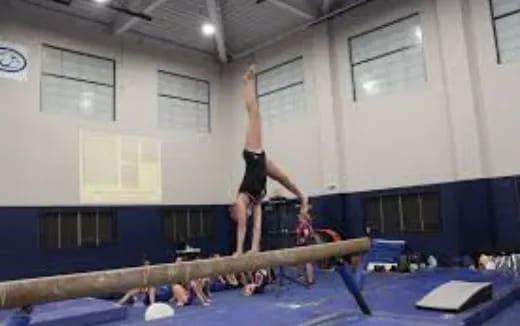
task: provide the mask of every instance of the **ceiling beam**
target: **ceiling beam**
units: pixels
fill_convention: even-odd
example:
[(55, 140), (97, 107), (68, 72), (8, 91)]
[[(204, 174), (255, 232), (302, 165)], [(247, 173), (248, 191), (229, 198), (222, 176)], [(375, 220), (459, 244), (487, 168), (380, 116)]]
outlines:
[(300, 25), (284, 34), (279, 35), (274, 38), (261, 43), (256, 46), (252, 48), (233, 55), (233, 59), (237, 60), (253, 54), (258, 51), (262, 49), (272, 45), (283, 40), (312, 26), (322, 23), (340, 16), (350, 11), (376, 0), (356, 0), (355, 2), (345, 5), (345, 6), (330, 12), (309, 22), (306, 22)]
[[(137, 23), (141, 20), (137, 17), (134, 17), (120, 21), (116, 21), (114, 24), (113, 29), (114, 34), (118, 35), (123, 33), (131, 28)], [(149, 14), (153, 11), (159, 7), (165, 2), (168, 0), (152, 0), (146, 7), (142, 9), (142, 13), (145, 14)]]
[(51, 0), (51, 1), (61, 4), (69, 6), (71, 4), (72, 0)]
[(285, 10), (305, 19), (309, 19), (310, 20), (315, 18), (313, 15), (307, 12), (285, 2), (281, 0), (264, 0), (267, 2), (279, 7), (280, 8)]
[(279, 42), (287, 38), (292, 35), (305, 30), (309, 25), (308, 21), (307, 23), (302, 24), (291, 30), (285, 33), (277, 35), (277, 36), (264, 42), (259, 44), (252, 48), (233, 55), (233, 59), (236, 60), (242, 59), (250, 55), (252, 55), (256, 52), (267, 47)]
[(222, 18), (220, 8), (217, 0), (207, 0), (207, 5), (208, 9), (209, 17), (212, 23), (215, 27), (215, 37), (217, 45), (218, 53), (220, 61), (223, 63), (227, 62), (227, 55), (225, 41), (224, 31), (222, 22)]
[(322, 3), (321, 10), (322, 14), (328, 14), (330, 11), (332, 3), (332, 0), (323, 0)]

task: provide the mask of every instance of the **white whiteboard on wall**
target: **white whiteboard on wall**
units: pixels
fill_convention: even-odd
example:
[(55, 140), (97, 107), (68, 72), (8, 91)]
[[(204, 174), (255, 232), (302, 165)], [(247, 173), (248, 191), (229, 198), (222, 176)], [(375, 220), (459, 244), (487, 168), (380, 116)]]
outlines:
[(161, 162), (161, 144), (159, 140), (148, 138), (81, 130), (80, 135), (80, 202), (86, 204), (98, 204), (102, 203), (109, 204), (135, 204), (158, 203), (162, 201)]

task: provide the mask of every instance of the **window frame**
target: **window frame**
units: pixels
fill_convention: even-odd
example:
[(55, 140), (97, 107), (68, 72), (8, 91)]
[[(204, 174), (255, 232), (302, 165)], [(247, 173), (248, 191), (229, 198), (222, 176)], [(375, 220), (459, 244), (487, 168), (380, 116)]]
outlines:
[[(113, 245), (118, 243), (118, 213), (115, 208), (101, 207), (97, 207), (96, 210), (96, 221), (97, 225), (96, 236), (97, 248), (109, 246)], [(105, 242), (101, 242), (100, 236), (101, 232), (100, 233), (101, 228), (100, 227), (101, 223), (100, 222), (101, 214), (106, 212), (110, 212), (110, 218), (112, 226), (111, 225), (112, 236), (112, 240)]]
[(303, 85), (305, 82), (305, 78), (298, 82), (291, 83), (289, 84), (261, 94), (259, 94), (258, 85), (258, 77), (266, 73), (280, 68), (298, 61), (302, 59), (302, 67), (303, 65), (303, 56), (301, 55), (286, 61), (284, 61), (275, 65), (260, 71), (256, 73), (255, 80), (255, 87), (256, 85), (255, 92), (258, 101), (262, 97), (270, 95), (299, 85)]
[[(38, 217), (38, 248), (46, 250), (56, 250), (61, 248), (61, 222), (59, 214), (60, 214), (59, 209), (50, 209), (40, 213)], [(45, 222), (47, 218), (52, 218), (57, 217), (57, 228), (56, 226), (57, 231), (56, 233), (57, 239), (55, 239), (58, 247), (48, 247), (43, 243), (45, 234), (44, 229)]]
[[(414, 48), (420, 47), (423, 52), (423, 58), (425, 62), (425, 82), (427, 79), (427, 74), (426, 59), (424, 55), (424, 48), (423, 46), (424, 42), (417, 44), (405, 46), (394, 50), (365, 59), (358, 62), (354, 63), (353, 58), (353, 50), (352, 41), (355, 39), (372, 33), (402, 22), (415, 17), (421, 17), (420, 12), (414, 12), (408, 15), (391, 21), (378, 26), (356, 34), (349, 36), (347, 40), (348, 54), (352, 89), (353, 101), (356, 102), (360, 99), (359, 98), (357, 93), (354, 69), (356, 66), (371, 62), (372, 61), (386, 57), (390, 55), (408, 50)], [(422, 24), (421, 29), (422, 31)]]
[[(388, 235), (419, 234), (434, 234), (443, 232), (442, 207), (442, 201), (441, 192), (438, 190), (409, 190), (411, 191), (393, 192), (383, 192), (366, 195), (361, 198), (362, 202), (362, 212), (363, 228), (367, 227), (367, 207), (366, 203), (370, 200), (377, 200), (379, 208), (378, 212), (378, 216), (380, 228), (375, 231), (382, 235)], [(421, 230), (410, 230), (405, 227), (405, 216), (403, 206), (403, 196), (416, 195), (419, 208), (419, 217), (418, 217)], [(388, 232), (386, 229), (386, 222), (383, 209), (383, 198), (387, 197), (394, 198), (397, 202), (399, 208), (400, 228), (398, 232)], [(438, 218), (438, 229), (425, 229), (425, 222), (423, 212), (423, 197), (430, 194), (435, 194), (438, 201), (438, 209), (436, 213)], [(372, 233), (374, 230), (372, 226)]]
[(495, 15), (493, 0), (488, 0), (489, 4), (490, 15), (491, 25), (492, 23), (493, 34), (495, 49), (497, 64), (501, 65), (506, 64), (508, 64), (502, 61), (502, 57), (499, 46), (498, 33), (497, 34), (496, 22), (501, 19), (506, 18), (510, 16), (516, 15), (520, 15), (520, 8), (509, 12), (498, 15)]
[[(212, 221), (215, 219), (214, 212), (210, 207), (202, 207), (185, 206), (181, 207), (176, 207), (161, 209), (161, 233), (164, 240), (171, 243), (178, 243), (184, 241), (195, 241), (205, 239), (212, 239), (215, 235), (213, 226), (213, 222), (208, 223), (204, 222), (208, 219)], [(182, 214), (186, 220), (186, 229), (184, 234), (179, 234), (177, 230), (177, 220), (180, 214)], [(192, 217), (199, 218), (198, 230), (194, 232), (192, 224), (190, 221)], [(167, 233), (167, 220), (170, 220), (170, 224), (172, 228), (171, 232)], [(167, 234), (171, 234), (171, 239)], [(208, 231), (208, 234), (207, 234), (203, 231)], [(209, 227), (204, 225), (209, 224)]]
[(516, 218), (517, 224), (520, 225), (520, 177), (518, 177), (514, 179), (514, 190), (515, 194), (516, 212), (517, 210)]
[[(92, 85), (103, 86), (112, 88), (112, 106), (113, 104), (112, 113), (112, 117), (110, 121), (114, 122), (117, 121), (117, 112), (116, 105), (117, 89), (116, 60), (112, 58), (102, 56), (59, 46), (53, 45), (46, 43), (42, 43), (41, 50), (41, 64), (39, 88), (40, 92), (39, 101), (40, 112), (44, 113), (43, 108), (43, 76), (49, 76), (62, 79), (90, 84)], [(97, 59), (111, 62), (113, 76), (112, 81), (112, 85), (104, 83), (87, 80), (63, 75), (60, 75), (44, 72), (44, 54), (45, 48), (52, 49)], [(81, 116), (75, 116), (76, 118), (83, 119)]]
[[(38, 221), (39, 225), (38, 240), (39, 248), (43, 250), (66, 250), (97, 249), (114, 245), (118, 243), (117, 220), (117, 210), (113, 208), (106, 208), (52, 208), (43, 210), (39, 215)], [(76, 244), (72, 247), (63, 247), (62, 220), (62, 214), (70, 214), (76, 216)], [(87, 214), (90, 213), (95, 213), (96, 219), (96, 241), (94, 246), (92, 242), (90, 242), (84, 244), (82, 240), (82, 214)], [(57, 247), (47, 247), (42, 243), (44, 230), (43, 230), (44, 220), (48, 217), (57, 217)], [(112, 241), (101, 242), (100, 235), (100, 212), (110, 212), (112, 227)]]
[[(305, 72), (303, 64), (304, 64), (304, 58), (302, 54), (291, 59), (281, 62), (270, 67), (260, 71), (256, 73), (255, 78), (255, 93), (257, 102), (260, 107), (260, 99), (263, 97), (269, 96), (285, 90), (293, 88), (300, 85), (305, 86)], [(298, 61), (301, 60), (302, 66), (302, 77), (301, 81), (290, 83), (281, 87), (271, 90), (261, 94), (259, 93), (258, 84), (258, 77), (264, 74), (280, 68)]]
[[(203, 104), (208, 106), (207, 114), (208, 124), (206, 133), (212, 133), (211, 105), (211, 82), (208, 80), (191, 76), (170, 71), (162, 69), (157, 69), (157, 81), (159, 81), (160, 74), (163, 74), (179, 78), (182, 78), (198, 82), (206, 83), (207, 87), (207, 96), (208, 102), (204, 102), (199, 100), (192, 99), (183, 97), (160, 93), (158, 86), (157, 90), (157, 98), (165, 98), (183, 101), (192, 103)], [(157, 109), (159, 109), (159, 104), (157, 104)], [(173, 130), (172, 128), (164, 130)]]

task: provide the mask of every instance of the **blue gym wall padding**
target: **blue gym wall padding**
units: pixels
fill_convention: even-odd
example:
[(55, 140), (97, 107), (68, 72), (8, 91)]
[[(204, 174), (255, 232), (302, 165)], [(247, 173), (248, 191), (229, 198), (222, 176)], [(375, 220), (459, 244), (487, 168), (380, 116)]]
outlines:
[[(412, 249), (441, 257), (450, 257), (479, 252), (520, 251), (520, 216), (516, 190), (516, 177), (505, 177), (400, 188), (358, 193), (328, 195), (312, 198), (315, 226), (321, 228), (333, 228), (347, 238), (363, 236), (363, 197), (378, 194), (390, 194), (433, 190), (440, 192), (442, 231), (433, 233), (411, 233), (384, 235), (384, 239), (403, 239)], [(0, 280), (12, 279), (138, 265), (144, 256), (155, 263), (171, 261), (176, 245), (165, 240), (161, 233), (160, 209), (168, 206), (126, 206), (117, 209), (117, 226), (118, 240), (115, 244), (100, 248), (85, 248), (66, 250), (47, 250), (39, 248), (39, 217), (42, 209), (37, 207), (0, 207)], [(191, 242), (192, 245), (200, 247), (206, 252), (230, 253), (234, 242), (234, 224), (229, 218), (227, 205), (213, 205), (215, 234), (212, 238)]]

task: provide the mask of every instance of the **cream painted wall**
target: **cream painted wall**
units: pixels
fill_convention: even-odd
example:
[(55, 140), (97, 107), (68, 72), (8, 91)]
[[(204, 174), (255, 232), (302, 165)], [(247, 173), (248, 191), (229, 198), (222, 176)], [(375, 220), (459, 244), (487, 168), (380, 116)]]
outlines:
[[(164, 48), (160, 45), (129, 37), (123, 39), (111, 37), (106, 27), (46, 11), (30, 6), (19, 4), (2, 11), (0, 19), (0, 39), (24, 45), (29, 49), (30, 66), (28, 80), (21, 82), (0, 78), (0, 96), (3, 100), (0, 116), (0, 146), (1, 150), (0, 189), (0, 205), (74, 205), (79, 203), (79, 128), (128, 135), (152, 137), (162, 142), (163, 203), (199, 204), (204, 203), (222, 203), (226, 201), (226, 189), (227, 172), (221, 173), (226, 161), (222, 149), (228, 134), (228, 120), (224, 118), (225, 112), (219, 112), (220, 102), (221, 68), (212, 58), (196, 53), (185, 53)], [(117, 118), (115, 122), (92, 122), (40, 112), (39, 100), (42, 42), (53, 45), (116, 59), (116, 112)], [(212, 133), (200, 134), (162, 130), (157, 127), (157, 72), (158, 68), (209, 80), (211, 84), (211, 115)]]
[[(375, 1), (335, 21), (333, 39), (334, 63), (338, 118), (342, 123), (343, 133), (342, 142), (343, 182), (346, 191), (359, 191), (484, 177), (482, 141), (476, 105), (477, 98), (472, 77), (464, 23), (465, 14), (461, 2), (448, 0), (426, 0), (412, 1), (391, 0), (387, 1)], [(385, 95), (353, 101), (347, 46), (348, 37), (406, 16), (413, 13), (419, 13), (423, 30), (424, 50), (427, 72), (427, 82), (423, 85)]]
[[(447, 104), (434, 7), (431, 1), (391, 1), (374, 2), (335, 22), (333, 43), (335, 56), (334, 69), (338, 72), (336, 82), (341, 90), (335, 94), (340, 98), (339, 117), (344, 129), (343, 148), (343, 179), (347, 191), (354, 191), (383, 188), (451, 180), (455, 178), (454, 148), (451, 135), (450, 120)], [(348, 37), (409, 15), (416, 12), (420, 13), (422, 27), (428, 80), (425, 84), (401, 91), (395, 91), (387, 95), (375, 96), (357, 101), (353, 101), (348, 52)]]
[[(310, 195), (377, 189), (515, 174), (520, 174), (520, 151), (513, 145), (520, 132), (517, 126), (520, 116), (515, 104), (520, 102), (520, 63), (497, 65), (488, 0), (386, 0), (372, 2), (328, 23), (320, 24), (260, 51), (248, 58), (222, 66), (209, 57), (164, 48), (160, 45), (128, 36), (123, 39), (110, 37), (103, 26), (41, 11), (32, 7), (14, 8), (0, 12), (0, 39), (25, 44), (30, 50), (31, 63), (29, 81), (17, 82), (0, 79), (0, 95), (3, 99), (0, 115), (0, 145), (2, 156), (0, 174), (0, 205), (50, 205), (78, 203), (78, 132), (81, 128), (155, 137), (163, 143), (163, 191), (165, 203), (225, 203), (233, 200), (244, 170), (241, 152), (244, 144), (246, 116), (242, 95), (240, 77), (248, 64), (255, 63), (261, 70), (298, 56), (303, 56), (305, 81), (305, 110), (287, 120), (264, 126), (265, 147), (269, 157), (278, 163)], [(39, 84), (41, 43), (48, 43), (114, 58), (117, 62), (117, 121), (112, 123), (87, 122), (39, 112)], [(353, 102), (347, 43), (348, 37), (416, 12), (421, 14), (428, 81), (423, 85)], [(204, 135), (160, 130), (156, 125), (156, 72), (159, 68), (209, 79), (211, 83), (211, 110), (212, 134)], [(269, 183), (269, 194), (278, 186)]]
[[(321, 24), (259, 52), (228, 70), (235, 83), (230, 91), (234, 93), (231, 106), (241, 106), (239, 77), (246, 63), (254, 62), (262, 69), (300, 55), (304, 57), (306, 113), (274, 126), (265, 126), (266, 147), (273, 157), (287, 167), (289, 173), (311, 194), (360, 191), (516, 174), (520, 173), (520, 153), (513, 145), (519, 131), (514, 103), (518, 103), (520, 94), (514, 85), (520, 84), (520, 64), (497, 65), (489, 9), (487, 0), (389, 0), (372, 2), (326, 24)], [(420, 13), (423, 32), (427, 77), (425, 84), (389, 94), (353, 101), (347, 39), (348, 37), (414, 13)], [(239, 111), (233, 132), (240, 140), (243, 133), (244, 113)], [(238, 162), (233, 169), (241, 173), (242, 167)], [(238, 152), (243, 143), (236, 143), (234, 151)]]
[(490, 15), (489, 1), (483, 0), (464, 0), (470, 18), (468, 24), (471, 29), (472, 47), (477, 67), (474, 75), (478, 77), (479, 103), (479, 109), (483, 131), (485, 135), (484, 143), (486, 147), (486, 161), (488, 165), (488, 176), (494, 177), (520, 174), (520, 149), (516, 144), (520, 136), (520, 110), (519, 106), (520, 100), (520, 62), (497, 65), (497, 58), (492, 25)]

